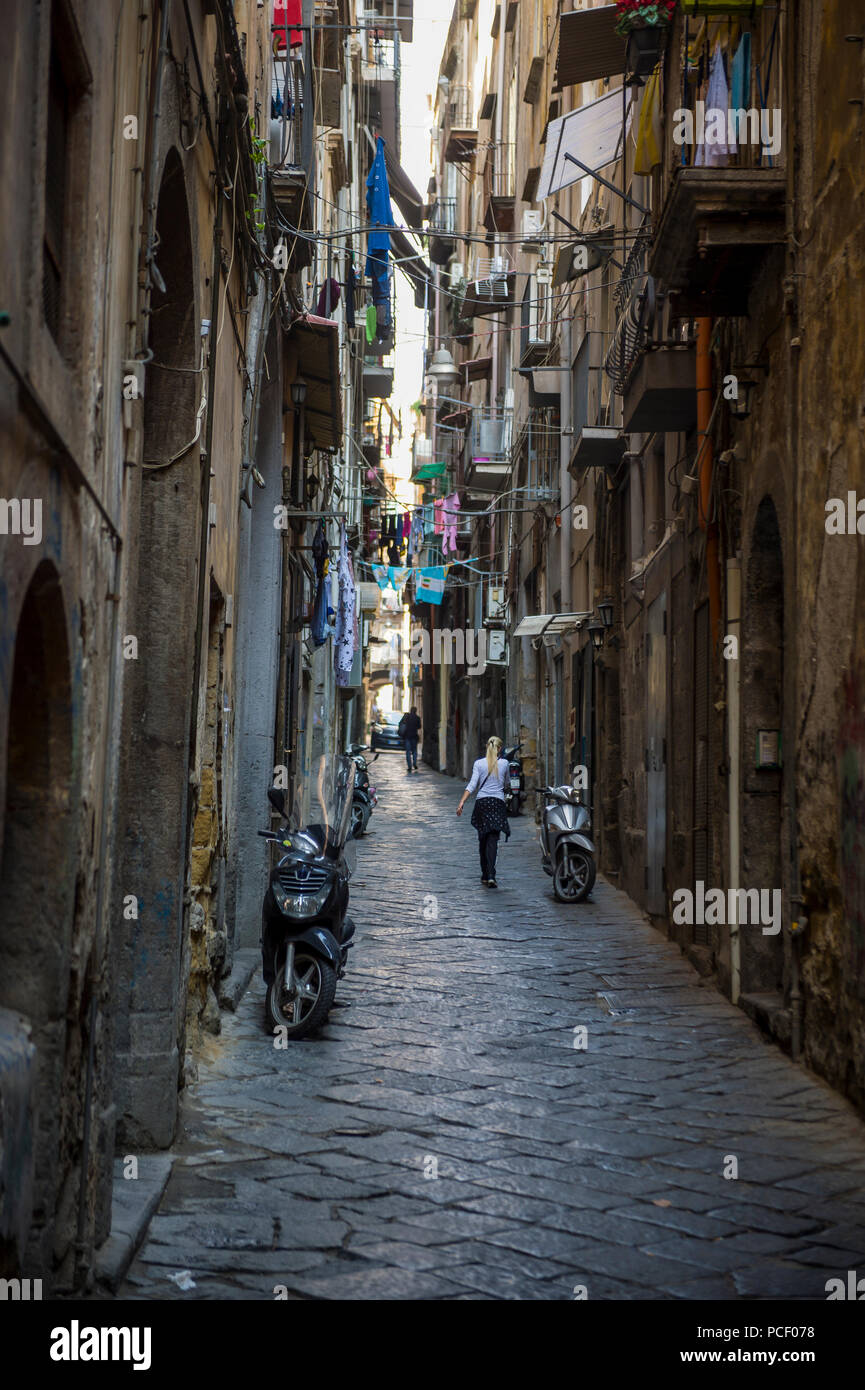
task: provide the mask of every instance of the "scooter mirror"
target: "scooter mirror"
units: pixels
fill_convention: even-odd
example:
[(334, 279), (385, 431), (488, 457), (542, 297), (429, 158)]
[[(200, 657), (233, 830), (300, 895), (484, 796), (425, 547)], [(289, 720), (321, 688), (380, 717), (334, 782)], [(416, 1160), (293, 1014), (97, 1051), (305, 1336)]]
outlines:
[(268, 789), (267, 795), (271, 805), (276, 809), (279, 814), (285, 816), (285, 793), (284, 789), (272, 787)]

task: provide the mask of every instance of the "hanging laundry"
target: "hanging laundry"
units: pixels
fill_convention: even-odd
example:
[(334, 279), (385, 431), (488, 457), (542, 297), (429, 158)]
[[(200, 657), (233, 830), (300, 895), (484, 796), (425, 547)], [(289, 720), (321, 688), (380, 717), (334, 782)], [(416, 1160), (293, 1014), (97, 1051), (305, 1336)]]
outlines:
[(345, 259), (345, 288), (346, 300), (345, 304), (346, 318), (346, 326), (350, 329), (354, 329), (356, 321), (355, 314), (355, 296), (357, 285), (357, 279), (354, 261), (354, 250), (348, 250)]
[(411, 526), (410, 541), (410, 549), (412, 553), (419, 553), (423, 546), (425, 537), (424, 524), (424, 511), (423, 507), (419, 506), (414, 509)]
[(408, 567), (402, 566), (391, 566), (388, 570), (388, 579), (390, 584), (393, 588), (398, 593), (406, 581), (409, 571)]
[(340, 543), (338, 563), (339, 588), (335, 628), (335, 643), (334, 660), (337, 686), (346, 686), (350, 677), (356, 646), (356, 622), (355, 603), (356, 593), (352, 561), (347, 542), (345, 523), (340, 524)]
[(372, 280), (372, 302), (376, 309), (378, 331), (391, 325), (389, 252), (391, 244), (387, 228), (395, 225), (392, 213), (383, 139), (379, 136), (376, 143), (376, 151), (366, 182), (366, 199), (370, 222), (378, 229), (368, 233), (365, 275)]
[(461, 505), (458, 493), (454, 492), (444, 499), (442, 515), (443, 515), (443, 534), (442, 553), (456, 552), (456, 529)]
[(372, 565), (372, 574), (382, 593), (388, 587), (389, 581), (389, 574), (386, 566), (382, 565)]
[(726, 164), (729, 153), (735, 153), (735, 146), (730, 150), (727, 144), (729, 90), (720, 42), (716, 42), (712, 59), (706, 99), (703, 140), (698, 147), (695, 160), (696, 167), (708, 167)]
[(402, 525), (401, 536), (403, 541), (408, 540), (411, 533), (412, 517), (410, 512), (404, 512), (402, 519)]
[(433, 528), (434, 534), (439, 535), (443, 534), (444, 527), (443, 516), (444, 499), (440, 498), (435, 501), (433, 505), (434, 511), (434, 519)]
[(365, 323), (365, 333), (367, 344), (371, 344), (376, 336), (377, 326), (377, 312), (374, 304), (367, 305)]
[(427, 602), (440, 605), (444, 595), (446, 567), (439, 566), (424, 568), (416, 570), (415, 591), (415, 599), (419, 602)]
[(643, 93), (639, 119), (634, 160), (634, 172), (643, 175), (650, 175), (653, 169), (662, 162), (661, 91), (660, 64), (648, 78)]
[[(322, 286), (317, 304), (316, 313), (317, 317), (330, 317), (340, 301), (341, 289), (339, 282), (332, 277)], [(330, 300), (330, 308), (328, 312), (328, 293)]]
[(402, 558), (402, 549), (399, 541), (393, 540), (388, 547), (388, 558), (390, 566), (397, 566), (401, 564)]

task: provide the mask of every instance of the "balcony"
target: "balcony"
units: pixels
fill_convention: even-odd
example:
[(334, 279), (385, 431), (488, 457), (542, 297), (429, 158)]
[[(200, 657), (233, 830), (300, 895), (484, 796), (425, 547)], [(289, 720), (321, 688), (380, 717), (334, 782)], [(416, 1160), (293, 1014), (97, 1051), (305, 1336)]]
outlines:
[(468, 320), (507, 311), (515, 305), (516, 275), (508, 256), (478, 257), (475, 266), (475, 279), (468, 284), (460, 310), (461, 319)]
[(430, 211), (429, 222), (429, 258), (435, 265), (446, 266), (456, 251), (456, 220), (457, 202), (456, 198), (444, 198), (435, 200)]
[(559, 482), (560, 472), (561, 421), (559, 408), (531, 408), (518, 431), (512, 453), (515, 462), (520, 455), (525, 461), (525, 490), (520, 494), (525, 500), (533, 502), (547, 502), (556, 501), (560, 494)]
[(389, 398), (393, 391), (394, 366), (392, 362), (387, 363), (383, 360), (365, 358), (363, 369), (363, 396), (364, 400)]
[[(312, 230), (312, 200), (307, 195), (307, 188), (313, 173), (314, 157), (313, 100), (309, 66), (305, 56), (308, 42), (305, 37), (303, 50), (284, 56), (274, 55), (271, 85), (271, 113), (268, 151), (273, 193), (278, 209), (287, 222), (305, 232)], [(312, 243), (301, 237), (293, 241), (288, 269), (294, 270), (310, 264), (312, 251)]]
[(484, 407), (475, 411), (471, 429), (465, 484), (470, 493), (494, 496), (505, 484), (511, 468), (511, 448), (513, 428), (512, 410), (498, 407)]
[(737, 14), (737, 29), (750, 37), (752, 54), (767, 55), (774, 44), (775, 61), (762, 66), (769, 69), (768, 87), (762, 90), (756, 65), (743, 68), (743, 78), (732, 78), (728, 110), (707, 110), (694, 81), (687, 83), (683, 100), (678, 76), (670, 85), (675, 91), (675, 121), (671, 123), (667, 148), (668, 178), (648, 267), (654, 277), (678, 296), (681, 310), (696, 315), (746, 315), (750, 286), (768, 251), (785, 241), (787, 124), (783, 117), (784, 12), (772, 7), (763, 12)]
[(478, 134), (470, 87), (457, 85), (450, 87), (447, 95), (445, 113), (445, 123), (444, 160), (448, 163), (467, 163), (473, 156), (477, 146)]
[(516, 162), (514, 145), (501, 142), (490, 145), (483, 175), (483, 184), (485, 207), (483, 222), (490, 233), (511, 232), (514, 228), (514, 211), (516, 192)]
[(574, 447), (569, 466), (571, 475), (579, 481), (588, 468), (602, 468), (612, 476), (617, 470), (627, 445), (620, 426), (621, 408), (600, 363), (604, 335), (593, 331), (586, 334), (580, 346), (573, 368), (572, 406), (573, 410)]
[(400, 157), (400, 123), (399, 116), (400, 94), (400, 34), (387, 19), (375, 24), (367, 15), (366, 24), (359, 34), (361, 49), (361, 77), (364, 87), (363, 99), (367, 108), (369, 128), (380, 132), (398, 162)]

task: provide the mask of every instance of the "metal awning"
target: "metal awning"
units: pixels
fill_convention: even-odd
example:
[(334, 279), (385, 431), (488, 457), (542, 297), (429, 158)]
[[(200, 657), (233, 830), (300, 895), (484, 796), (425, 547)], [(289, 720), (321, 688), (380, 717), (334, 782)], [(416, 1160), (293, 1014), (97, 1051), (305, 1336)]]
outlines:
[(553, 121), (549, 125), (538, 191), (538, 198), (546, 199), (563, 188), (597, 172), (620, 158), (631, 119), (633, 103), (629, 93), (616, 89)]
[(460, 364), (463, 374), (463, 384), (467, 387), (471, 382), (483, 380), (490, 378), (492, 373), (492, 356), (473, 358)]
[(553, 91), (559, 91), (568, 86), (624, 74), (626, 46), (624, 39), (614, 32), (618, 16), (616, 5), (612, 4), (599, 8), (561, 14), (556, 70)]
[(547, 614), (529, 615), (522, 619), (512, 634), (512, 638), (534, 637), (543, 635), (560, 636), (575, 630), (585, 621), (592, 617), (592, 612), (572, 612), (561, 614)]
[(399, 162), (385, 144), (385, 160), (391, 197), (397, 204), (410, 227), (421, 228), (423, 216), (423, 199)]
[(432, 297), (433, 283), (430, 267), (405, 234), (397, 228), (389, 228), (392, 250), (396, 258), (396, 264), (411, 281), (414, 287), (416, 308), (425, 308), (428, 301), (427, 291), (431, 302)]
[(297, 350), (297, 372), (306, 382), (308, 387), (305, 408), (306, 431), (317, 448), (337, 450), (342, 444), (342, 412), (339, 355), (339, 324), (332, 320), (307, 314), (293, 321), (288, 337)]

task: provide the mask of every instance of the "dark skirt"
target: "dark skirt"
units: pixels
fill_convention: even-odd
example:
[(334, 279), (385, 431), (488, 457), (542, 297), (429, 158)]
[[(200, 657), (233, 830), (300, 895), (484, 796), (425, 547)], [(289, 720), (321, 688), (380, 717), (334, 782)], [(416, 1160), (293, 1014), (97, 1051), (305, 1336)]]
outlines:
[(484, 796), (476, 799), (471, 819), (471, 823), (480, 836), (492, 832), (504, 832), (506, 836), (510, 835), (509, 821), (505, 804), (502, 800), (491, 796)]

